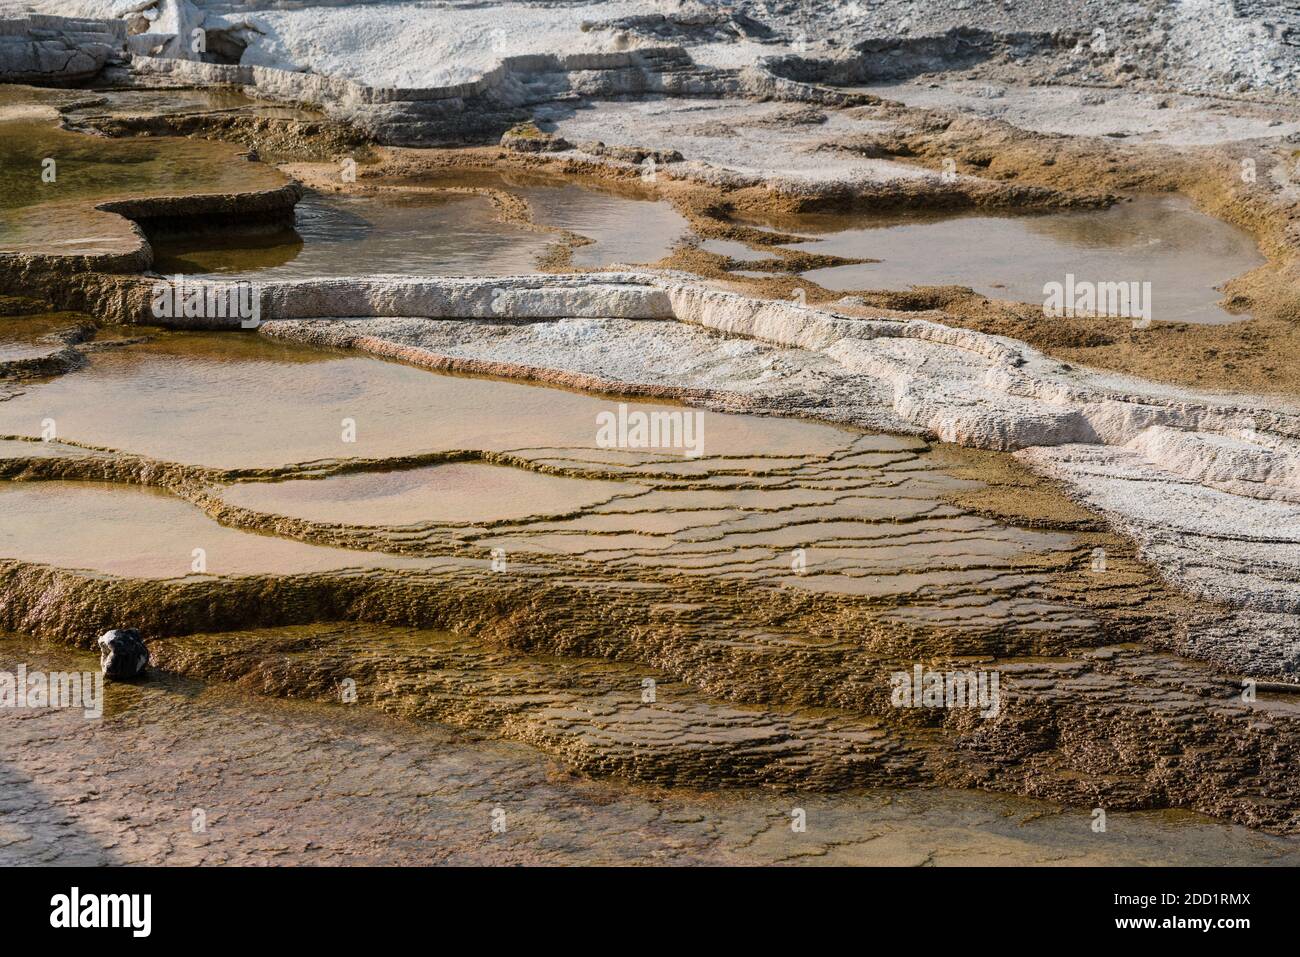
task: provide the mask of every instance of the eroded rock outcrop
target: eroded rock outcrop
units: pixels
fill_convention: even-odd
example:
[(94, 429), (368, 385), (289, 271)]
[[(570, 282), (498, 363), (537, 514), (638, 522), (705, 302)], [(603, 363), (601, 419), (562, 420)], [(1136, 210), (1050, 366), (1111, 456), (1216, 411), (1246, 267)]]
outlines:
[(95, 20), (35, 14), (24, 18), (0, 20), (0, 82), (63, 86), (80, 84), (96, 76), (108, 63), (126, 60), (126, 22), (117, 20)]

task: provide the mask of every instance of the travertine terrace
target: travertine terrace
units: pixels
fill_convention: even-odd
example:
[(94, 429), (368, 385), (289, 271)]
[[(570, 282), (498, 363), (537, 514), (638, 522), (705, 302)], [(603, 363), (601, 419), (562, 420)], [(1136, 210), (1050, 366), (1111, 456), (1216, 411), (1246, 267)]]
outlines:
[[(375, 822), (415, 800), (404, 764), (426, 747), (457, 784), (438, 785), (444, 818), (380, 825), (393, 846), (360, 841), (305, 792), (354, 780), (313, 770), (281, 802), (277, 836), (324, 828), (318, 850), (281, 850), (282, 861), (601, 862), (668, 861), (684, 863), (917, 862), (870, 844), (886, 835), (943, 864), (1006, 854), (1020, 861), (1121, 862), (1132, 850), (1060, 849), (1075, 814), (1110, 808), (1149, 853), (1174, 862), (1290, 861), (1300, 823), (1300, 341), (1300, 129), (1295, 15), (1259, 3), (1219, 14), (1148, 0), (1119, 15), (1103, 4), (765, 3), (249, 4), (85, 1), (0, 5), (0, 112), (19, 171), (52, 154), (62, 172), (40, 189), (12, 189), (0, 215), (0, 623), (4, 660), (74, 661), (105, 628), (138, 626), (149, 639), (157, 681), (194, 699), (167, 702), (155, 687), (109, 699), (111, 723), (250, 749), (246, 721), (280, 742), (250, 763), (278, 776), (330, 751), (331, 722), (394, 756), (365, 758), (375, 792), (346, 812)], [(810, 274), (874, 260), (817, 250), (829, 218), (1099, 212), (1147, 194), (1177, 196), (1253, 239), (1259, 265), (1225, 283), (1213, 326), (1155, 317), (1068, 315), (916, 276), (907, 288), (826, 289)], [(283, 256), (306, 194), (347, 200), (470, 197), (500, 222), (548, 243), (531, 274), (441, 276), (387, 267), (284, 280), (257, 270), (159, 276), (154, 267), (176, 238)], [(230, 783), (226, 844), (153, 835), (187, 801), (221, 802), (216, 783), (195, 771), (174, 801), (155, 798), (120, 859), (107, 849), (121, 833), (101, 807), (67, 812), (82, 833), (65, 853), (38, 838), (57, 822), (38, 802), (18, 799), (0, 853), (19, 861), (259, 862), (275, 858), (249, 817), (265, 796), (248, 777)], [(664, 257), (652, 262), (579, 261), (593, 241), (578, 221), (553, 222), (526, 194), (559, 182), (671, 209)], [(54, 715), (6, 727), (6, 748), (51, 750), (22, 771), (73, 802), (77, 775), (111, 774), (141, 801), (149, 775), (81, 755)], [(997, 676), (998, 701), (980, 709), (900, 707), (896, 682), (916, 669)], [(546, 850), (521, 837), (484, 848), (453, 832), (483, 802), (512, 802)], [(826, 824), (818, 842), (794, 847), (779, 831), (794, 794)], [(629, 445), (626, 419), (637, 415), (676, 427), (677, 446)], [(346, 258), (367, 207), (321, 206)], [(574, 807), (599, 817), (584, 836), (563, 833)], [(1031, 835), (1013, 852), (991, 818)], [(972, 820), (988, 843), (953, 841)]]

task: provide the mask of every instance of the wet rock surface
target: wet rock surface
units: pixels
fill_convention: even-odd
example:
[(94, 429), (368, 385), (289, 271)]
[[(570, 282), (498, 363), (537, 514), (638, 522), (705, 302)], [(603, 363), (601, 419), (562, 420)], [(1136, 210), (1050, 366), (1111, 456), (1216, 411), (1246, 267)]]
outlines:
[[(89, 648), (94, 631), (131, 620), (151, 635), (162, 685), (112, 687), (110, 715), (88, 750), (65, 712), (30, 713), (0, 729), (12, 754), (0, 849), (17, 861), (966, 862), (1289, 861), (1296, 818), (1296, 404), (1299, 382), (1286, 369), (1297, 305), (1293, 16), (1266, 3), (1223, 7), (1033, 3), (947, 7), (738, 4), (727, 10), (650, 10), (640, 3), (531, 5), (495, 34), (482, 8), (426, 7), (411, 14), (436, 34), (399, 30), (386, 7), (238, 10), (167, 0), (150, 20), (131, 11), (124, 55), (99, 43), (122, 27), (28, 18), (0, 30), (0, 71), (136, 89), (91, 102), (0, 95), (0, 121), (84, 157), (90, 130), (117, 164), (70, 166), (75, 196), (11, 188), (0, 274), (5, 290), (106, 321), (152, 322), (149, 237), (200, 227), (281, 229), (301, 188), (252, 158), (301, 159), (293, 174), (329, 190), (421, 189), (429, 171), (475, 165), (629, 183), (669, 199), (711, 248), (687, 242), (660, 263), (709, 275), (539, 276), (452, 282), (371, 276), (266, 285), (264, 334), (213, 348), (195, 332), (115, 337), (74, 324), (0, 339), (0, 504), (19, 516), (0, 537), (0, 626)], [(834, 208), (1099, 208), (1134, 190), (1178, 191), (1255, 235), (1268, 262), (1223, 289), (1240, 330), (1048, 321), (1036, 303), (997, 302), (963, 289), (851, 290), (844, 300), (800, 276), (847, 260), (796, 248), (797, 215)], [(708, 410), (707, 453), (685, 457), (593, 448), (593, 398), (525, 401), (514, 384), (460, 378), (444, 389), (427, 370), (500, 376), (637, 397), (633, 411)], [(892, 685), (915, 668), (997, 675), (996, 709), (901, 707)], [(224, 171), (201, 190), (162, 185), (142, 134)], [(1075, 809), (1042, 817), (1011, 799), (857, 790), (899, 784), (1025, 794)], [(1082, 810), (1101, 807), (1134, 824), (1135, 844), (1096, 846)], [(1123, 816), (1119, 808), (1192, 808), (1260, 831)], [(510, 222), (548, 229), (509, 189), (471, 187)], [(556, 227), (547, 270), (583, 268), (578, 234)], [(248, 92), (278, 105), (196, 103), (190, 85)], [(118, 740), (160, 751), (177, 774), (142, 766)], [(1204, 387), (1190, 390), (1080, 368), (1094, 358), (1109, 369)], [(794, 799), (811, 814), (811, 835), (787, 834)], [(147, 87), (175, 88), (179, 109), (151, 106)], [(144, 809), (131, 823), (104, 813), (125, 799)], [(29, 144), (11, 169), (25, 175), (45, 151)], [(124, 526), (141, 531), (138, 551), (113, 548)], [(202, 54), (182, 42), (195, 25), (213, 39)], [(868, 429), (744, 417), (758, 411)], [(490, 836), (497, 809), (525, 828)], [(342, 179), (343, 159), (363, 161), (360, 185)], [(495, 145), (434, 153), (392, 145)], [(344, 348), (408, 365), (338, 358)], [(780, 808), (763, 803), (754, 787), (780, 789)]]
[(276, 170), (262, 163), (236, 162), (237, 150), (228, 144), (171, 136), (165, 138), (111, 139), (63, 127), (57, 107), (75, 108), (77, 100), (18, 87), (6, 89), (5, 102), (40, 104), (36, 117), (25, 111), (8, 117), (0, 110), (0, 157), (3, 161), (4, 194), (0, 202), (0, 271), (7, 290), (20, 291), (38, 273), (94, 270), (138, 272), (148, 267), (153, 257), (146, 234), (223, 225), (251, 229), (289, 222), (302, 190)]
[[(413, 723), (352, 706), (261, 700), (236, 689), (166, 674), (145, 685), (110, 685), (104, 719), (90, 723), (75, 711), (39, 710), (0, 724), (6, 761), (0, 766), (0, 860), (8, 864), (574, 864), (1107, 864), (1288, 865), (1296, 862), (1294, 841), (1185, 814), (1112, 812), (1104, 835), (1093, 832), (1091, 813), (1018, 798), (959, 791), (876, 790), (792, 795), (664, 789), (572, 777), (523, 745), (489, 741), (428, 721)], [(86, 667), (89, 655), (70, 655), (7, 637), (0, 642), (0, 668), (22, 661), (50, 669)], [(806, 831), (791, 830), (795, 808), (805, 811)]]
[[(964, 332), (922, 321), (861, 321), (795, 305), (759, 302), (712, 290), (653, 279), (616, 284), (609, 277), (572, 277), (568, 304), (548, 298), (560, 289), (557, 281), (534, 297), (523, 282), (365, 281), (312, 286), (319, 299), (303, 305), (306, 284), (282, 287), (285, 309), (353, 315), (372, 311), (375, 320), (269, 322), (268, 334), (321, 345), (357, 348), (432, 368), (524, 377), (567, 385), (680, 398), (709, 408), (798, 414), (895, 431), (915, 431), (965, 445), (1004, 450), (1084, 446), (1099, 476), (1120, 476), (1130, 458), (1143, 456), (1151, 494), (1145, 496), (1147, 525), (1169, 526), (1160, 514), (1170, 503), (1159, 475), (1188, 475), (1179, 485), (1181, 523), (1213, 522), (1212, 513), (1240, 496), (1288, 494), (1296, 424), (1293, 411), (1262, 411), (1256, 401), (1184, 392), (1071, 368), (1008, 340)], [(1261, 611), (1288, 611), (1297, 576), (1285, 550), (1291, 514), (1280, 503), (1243, 501), (1240, 507), (1260, 513), (1257, 549), (1271, 549), (1271, 578), (1239, 573), (1255, 559), (1218, 549), (1200, 557), (1196, 593)], [(1186, 581), (1177, 551), (1147, 551), (1170, 580)], [(1223, 476), (1242, 472), (1229, 462), (1248, 454), (1264, 482), (1237, 481), (1225, 490)], [(579, 317), (525, 323), (478, 319), (487, 312), (516, 319), (554, 312)], [(1089, 471), (1056, 469), (1054, 476), (1082, 486), (1075, 493), (1086, 498)], [(1266, 440), (1242, 442), (1234, 436), (1245, 427)], [(435, 320), (385, 315), (397, 312), (439, 315)], [(1280, 534), (1262, 531), (1279, 526), (1263, 513), (1279, 514)], [(1026, 460), (1046, 461), (1047, 452), (1032, 451)], [(678, 322), (655, 321), (668, 309)], [(447, 312), (460, 312), (464, 319), (443, 321)], [(1190, 476), (1184, 458), (1197, 462)]]
[[(186, 427), (167, 440), (125, 405), (99, 419), (68, 418), (52, 404), (63, 439), (7, 439), (0, 462), (15, 540), (1, 563), (3, 627), (83, 643), (86, 623), (132, 621), (150, 634), (160, 669), (279, 696), (336, 699), (345, 686), (362, 706), (530, 744), (576, 771), (650, 785), (817, 789), (896, 785), (977, 787), (1115, 808), (1187, 807), (1276, 831), (1292, 832), (1289, 756), (1300, 728), (1288, 696), (1265, 690), (1247, 702), (1238, 679), (1169, 652), (1209, 655), (1241, 619), (1163, 588), (1124, 541), (1003, 457), (812, 423), (705, 413), (703, 456), (599, 447), (595, 414), (618, 403), (531, 386), (457, 378), (238, 337), (174, 335), (116, 351), (0, 405), (17, 422), (81, 374), (111, 390), (113, 366), (166, 356), (155, 373), (179, 397), (198, 371), (188, 415), (205, 415), (202, 394), (230, 413), (227, 375), (256, 374), (258, 406), (293, 416), (248, 418), (225, 450)], [(475, 408), (481, 422), (444, 406), (418, 430), (383, 430), (354, 450), (340, 440), (338, 413), (305, 389), (312, 376), (283, 377), (275, 350), (302, 369), (339, 362), (358, 385), (364, 370), (400, 373), (377, 399), (442, 383)], [(919, 665), (943, 672), (970, 668), (1000, 677), (995, 711), (897, 707), (892, 683)], [(309, 437), (326, 425), (298, 462), (285, 461), (284, 434)], [(150, 545), (127, 557), (113, 546), (125, 526)], [(487, 422), (511, 425), (486, 448), (472, 448)], [(167, 461), (140, 455), (163, 438), (180, 458)], [(277, 457), (240, 467), (263, 437)], [(277, 386), (295, 392), (302, 407), (271, 399)], [(489, 396), (515, 410), (513, 420), (496, 419)], [(138, 394), (143, 368), (120, 384)], [(50, 530), (71, 508), (82, 520)], [(185, 449), (219, 463), (189, 465)], [(334, 373), (315, 380), (327, 391), (341, 380)]]

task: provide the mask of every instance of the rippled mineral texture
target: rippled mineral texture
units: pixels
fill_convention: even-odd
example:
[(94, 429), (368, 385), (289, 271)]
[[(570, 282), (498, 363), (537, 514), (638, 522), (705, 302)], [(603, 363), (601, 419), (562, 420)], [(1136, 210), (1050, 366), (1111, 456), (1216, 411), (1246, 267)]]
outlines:
[[(96, 635), (137, 628), (151, 656), (147, 676), (106, 686), (101, 708), (6, 707), (0, 727), (0, 863), (1295, 864), (1300, 811), (1300, 168), (1295, 14), (1279, 5), (830, 3), (253, 4), (0, 1), (0, 673), (96, 672)], [(1077, 280), (1133, 288), (1124, 310), (1050, 308), (1049, 288)]]

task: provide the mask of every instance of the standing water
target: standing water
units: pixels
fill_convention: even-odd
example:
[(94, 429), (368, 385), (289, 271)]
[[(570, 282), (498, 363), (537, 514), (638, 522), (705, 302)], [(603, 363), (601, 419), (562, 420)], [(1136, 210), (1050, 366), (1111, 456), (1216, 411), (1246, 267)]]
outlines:
[(1154, 320), (1206, 323), (1230, 322), (1238, 318), (1220, 307), (1218, 285), (1266, 262), (1252, 238), (1240, 229), (1196, 211), (1184, 198), (1144, 197), (1106, 209), (1009, 216), (974, 213), (966, 215), (908, 214), (864, 221), (860, 218), (822, 215), (801, 217), (794, 227), (811, 238), (790, 248), (802, 251), (878, 261), (816, 269), (803, 273), (805, 278), (832, 290), (907, 289), (915, 285), (963, 285), (989, 297), (1034, 303), (1044, 302), (1046, 283), (1065, 283), (1069, 273), (1082, 283), (1149, 281)]

